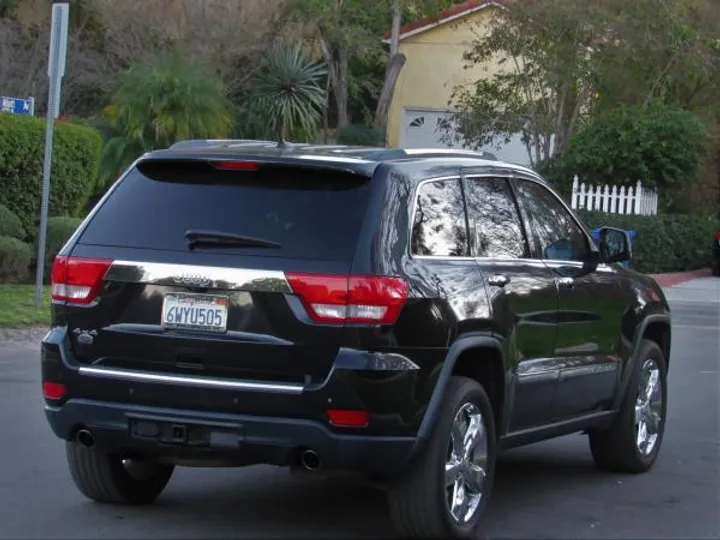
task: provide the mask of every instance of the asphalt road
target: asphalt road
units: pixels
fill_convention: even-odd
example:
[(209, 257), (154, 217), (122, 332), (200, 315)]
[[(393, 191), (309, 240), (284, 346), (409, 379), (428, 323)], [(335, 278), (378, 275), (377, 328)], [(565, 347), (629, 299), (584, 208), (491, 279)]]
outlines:
[[(40, 392), (37, 344), (0, 344), (0, 538), (333, 538), (348, 537), (379, 538), (393, 536), (383, 495), (371, 489), (338, 481), (320, 481), (290, 475), (287, 471), (268, 467), (240, 469), (178, 469), (168, 488), (153, 507), (125, 508), (97, 505), (86, 500), (75, 490), (66, 467), (63, 443), (55, 439), (45, 421)], [(668, 425), (660, 458), (652, 472), (638, 476), (609, 475), (594, 469), (585, 436), (574, 435), (506, 453), (500, 463), (486, 527), (489, 538), (562, 538), (575, 539), (720, 538), (720, 446), (718, 357), (720, 353), (720, 304), (695, 303), (674, 305), (674, 335), (669, 387), (670, 391)]]

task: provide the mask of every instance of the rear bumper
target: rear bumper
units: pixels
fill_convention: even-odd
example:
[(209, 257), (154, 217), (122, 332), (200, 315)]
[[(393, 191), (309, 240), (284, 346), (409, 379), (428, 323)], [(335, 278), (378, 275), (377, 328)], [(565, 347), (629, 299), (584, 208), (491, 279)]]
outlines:
[(236, 465), (267, 464), (285, 466), (298, 464), (302, 450), (313, 449), (322, 461), (322, 468), (391, 475), (403, 470), (413, 450), (415, 439), (403, 437), (382, 437), (333, 433), (321, 423), (291, 418), (274, 418), (149, 407), (71, 398), (60, 407), (45, 406), (45, 412), (53, 432), (62, 439), (71, 440), (80, 429), (87, 429), (94, 435), (97, 448), (108, 451), (153, 456), (172, 463), (198, 465)]
[[(62, 384), (66, 394), (58, 400), (45, 399), (45, 413), (54, 433), (62, 439), (72, 440), (80, 429), (92, 431), (98, 448), (130, 454), (151, 455), (175, 463), (193, 465), (216, 464), (229, 465), (270, 464), (284, 466), (298, 463), (300, 454), (308, 448), (320, 456), (324, 468), (381, 474), (401, 473), (421, 446), (417, 431), (435, 383), (424, 370), (408, 368), (403, 356), (341, 349), (330, 373), (322, 384), (307, 386), (292, 384), (268, 384), (230, 379), (197, 378), (117, 369), (104, 369), (100, 364), (81, 364), (72, 353), (66, 328), (57, 325), (44, 337), (41, 348), (42, 380)], [(371, 419), (365, 428), (339, 427), (330, 424), (327, 413), (328, 408), (367, 411)], [(187, 440), (168, 440), (166, 431), (177, 425), (188, 432)], [(373, 363), (380, 359), (385, 363), (377, 368)]]

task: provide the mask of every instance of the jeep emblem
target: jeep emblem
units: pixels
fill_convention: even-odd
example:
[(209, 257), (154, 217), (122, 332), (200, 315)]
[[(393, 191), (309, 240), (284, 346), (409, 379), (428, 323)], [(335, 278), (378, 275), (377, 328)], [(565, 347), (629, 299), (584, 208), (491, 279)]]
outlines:
[(182, 275), (173, 277), (174, 282), (179, 285), (199, 287), (206, 287), (212, 284), (212, 280), (206, 277), (199, 274), (182, 274)]

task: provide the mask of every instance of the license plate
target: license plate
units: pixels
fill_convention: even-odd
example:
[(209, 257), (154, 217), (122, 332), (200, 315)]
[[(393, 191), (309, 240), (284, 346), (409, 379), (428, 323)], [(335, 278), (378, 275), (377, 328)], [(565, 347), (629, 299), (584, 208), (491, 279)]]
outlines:
[(162, 310), (162, 326), (167, 329), (175, 329), (196, 330), (214, 332), (225, 332), (227, 324), (228, 298), (224, 296), (197, 294), (171, 293), (165, 295)]

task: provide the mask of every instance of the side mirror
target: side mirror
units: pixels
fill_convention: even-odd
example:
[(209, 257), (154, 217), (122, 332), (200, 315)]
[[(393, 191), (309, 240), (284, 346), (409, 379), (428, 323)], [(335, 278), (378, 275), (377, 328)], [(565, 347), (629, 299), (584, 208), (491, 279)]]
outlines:
[(610, 227), (602, 227), (599, 231), (599, 245), (601, 258), (604, 263), (609, 264), (618, 262), (623, 263), (629, 262), (632, 257), (632, 246), (630, 236), (628, 232), (621, 229)]

